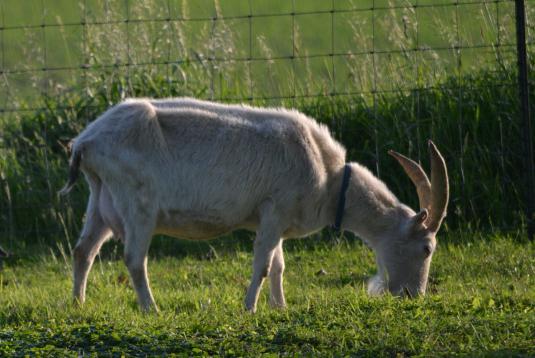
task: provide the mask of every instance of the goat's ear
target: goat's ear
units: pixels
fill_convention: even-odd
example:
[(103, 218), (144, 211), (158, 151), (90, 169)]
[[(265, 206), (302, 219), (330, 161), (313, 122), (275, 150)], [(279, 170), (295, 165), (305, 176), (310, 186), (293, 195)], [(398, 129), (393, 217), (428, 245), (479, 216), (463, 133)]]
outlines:
[(425, 208), (424, 208), (412, 218), (413, 227), (421, 227), (427, 219), (429, 215), (428, 210)]

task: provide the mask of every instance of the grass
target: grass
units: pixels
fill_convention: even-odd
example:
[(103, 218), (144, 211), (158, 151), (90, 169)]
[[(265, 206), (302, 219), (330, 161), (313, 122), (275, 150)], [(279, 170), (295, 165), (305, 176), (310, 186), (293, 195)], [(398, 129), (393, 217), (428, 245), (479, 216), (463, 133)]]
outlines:
[[(265, 284), (257, 315), (244, 313), (242, 302), (250, 273), (252, 244), (245, 238), (229, 238), (203, 243), (158, 239), (150, 254), (149, 269), (154, 294), (161, 310), (160, 314), (143, 315), (138, 311), (123, 262), (117, 260), (121, 248), (113, 243), (105, 247), (106, 254), (96, 262), (90, 275), (87, 302), (82, 308), (71, 305), (71, 258), (67, 255), (43, 253), (34, 256), (12, 258), (0, 273), (0, 355), (12, 356), (33, 355), (158, 355), (162, 354), (248, 356), (268, 355), (445, 356), (459, 355), (482, 356), (533, 356), (535, 352), (535, 286), (534, 245), (517, 238), (499, 236), (464, 239), (464, 245), (457, 245), (458, 237), (441, 235), (439, 248), (434, 257), (430, 278), (429, 294), (424, 298), (410, 300), (391, 297), (369, 298), (365, 291), (365, 279), (375, 271), (372, 252), (358, 241), (346, 238), (337, 244), (317, 238), (288, 241), (285, 246), (287, 266), (285, 286), (289, 308), (283, 311), (270, 309), (267, 304), (267, 288)], [(214, 250), (218, 252), (216, 257), (206, 254)], [(323, 268), (325, 275), (317, 274)]]

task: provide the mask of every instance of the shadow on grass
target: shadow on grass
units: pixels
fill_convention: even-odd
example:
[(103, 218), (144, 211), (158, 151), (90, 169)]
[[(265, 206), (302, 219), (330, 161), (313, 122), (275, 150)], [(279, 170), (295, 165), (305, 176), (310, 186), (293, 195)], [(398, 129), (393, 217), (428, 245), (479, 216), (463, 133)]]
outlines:
[(364, 272), (360, 272), (356, 273), (351, 272), (346, 274), (341, 274), (333, 275), (324, 279), (320, 280), (320, 285), (326, 287), (339, 288), (347, 286), (351, 286), (355, 288), (359, 288), (364, 285), (365, 287), (369, 279), (376, 273), (375, 269)]
[[(164, 236), (155, 236), (152, 241), (149, 255), (153, 258), (176, 257), (174, 258), (193, 257), (203, 260), (211, 260), (221, 256), (231, 255), (237, 252), (243, 252), (252, 253), (255, 234), (256, 233), (244, 230), (238, 230), (230, 234), (218, 238), (203, 240), (194, 240), (180, 239)], [(319, 233), (305, 238), (291, 239), (284, 240), (284, 251), (289, 253), (307, 250), (316, 250), (322, 248), (334, 247), (338, 245), (362, 245), (362, 241), (350, 233), (341, 238), (335, 238), (327, 229)], [(122, 244), (117, 242), (104, 245), (101, 255), (104, 258), (113, 258), (122, 257)]]
[[(54, 323), (49, 326), (35, 325), (15, 330), (0, 330), (4, 350), (21, 356), (30, 352), (37, 355), (56, 356), (63, 356), (75, 353), (79, 356), (86, 355), (114, 355), (151, 356), (177, 354), (186, 356), (199, 355), (213, 356), (222, 355), (261, 355), (262, 353), (287, 355), (291, 351), (296, 356), (333, 355), (345, 355), (357, 357), (404, 357), (416, 355), (431, 356), (510, 357), (532, 357), (534, 350), (529, 348), (506, 348), (491, 350), (478, 350), (474, 347), (470, 348), (448, 347), (443, 351), (428, 352), (420, 347), (407, 347), (403, 345), (381, 344), (381, 342), (371, 342), (367, 344), (356, 342), (350, 343), (343, 347), (332, 346), (319, 337), (311, 336), (305, 337), (294, 332), (295, 326), (282, 329), (270, 339), (262, 334), (253, 335), (248, 332), (235, 333), (222, 330), (210, 331), (208, 327), (196, 327), (195, 334), (190, 328), (171, 335), (166, 332), (154, 332), (149, 329), (127, 328), (108, 323), (96, 322), (98, 323), (76, 323), (70, 326)], [(225, 346), (216, 343), (225, 340)]]
[[(203, 240), (194, 240), (180, 239), (159, 235), (153, 237), (151, 244), (149, 256), (153, 259), (172, 257), (177, 258), (193, 257), (202, 260), (214, 260), (221, 256), (233, 255), (238, 252), (252, 253), (255, 233), (250, 231), (238, 230), (218, 238)], [(74, 244), (63, 240), (57, 242), (56, 246), (41, 244), (30, 245), (23, 243), (18, 247), (14, 247), (7, 258), (0, 259), (0, 271), (5, 266), (13, 266), (30, 262), (40, 261), (43, 257), (53, 255), (58, 259), (70, 261)], [(342, 237), (336, 237), (330, 229), (329, 228), (305, 238), (291, 239), (284, 240), (284, 251), (290, 253), (295, 252), (320, 250), (334, 248), (342, 244), (349, 248), (366, 245), (359, 238), (347, 231)], [(501, 236), (497, 233), (472, 232), (468, 230), (442, 233), (437, 236), (440, 245), (463, 246), (490, 241)], [(100, 258), (104, 260), (123, 260), (123, 243), (112, 239), (103, 246), (100, 252)], [(518, 231), (506, 235), (518, 244), (528, 243), (526, 236)]]
[[(238, 252), (252, 253), (255, 233), (250, 231), (238, 230), (227, 235), (217, 238), (202, 240), (190, 240), (158, 235), (154, 236), (152, 240), (149, 255), (151, 259), (165, 258), (169, 257), (176, 258), (194, 257), (200, 260), (214, 260), (221, 256), (233, 255)], [(24, 243), (17, 247), (13, 247), (9, 256), (0, 261), (0, 270), (5, 266), (12, 266), (39, 261), (46, 257), (53, 255), (60, 260), (72, 261), (72, 249), (75, 244), (64, 240), (57, 242), (55, 246), (36, 243), (32, 246)], [(343, 237), (335, 237), (328, 228), (321, 232), (305, 238), (291, 239), (284, 240), (284, 251), (289, 253), (303, 251), (331, 248), (341, 245), (346, 245), (350, 247), (363, 245), (360, 239), (347, 232)], [(123, 243), (117, 240), (111, 239), (103, 245), (99, 253), (102, 260), (122, 260), (124, 247)]]

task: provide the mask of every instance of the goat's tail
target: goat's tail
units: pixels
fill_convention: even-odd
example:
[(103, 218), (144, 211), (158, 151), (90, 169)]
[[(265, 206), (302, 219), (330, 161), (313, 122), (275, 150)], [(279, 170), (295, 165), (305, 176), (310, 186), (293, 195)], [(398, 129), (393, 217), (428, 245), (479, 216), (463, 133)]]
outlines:
[(72, 145), (73, 150), (69, 165), (69, 176), (68, 181), (63, 188), (59, 191), (59, 195), (63, 196), (68, 194), (71, 190), (79, 176), (79, 172), (80, 164), (82, 156), (82, 151), (80, 147), (76, 148)]

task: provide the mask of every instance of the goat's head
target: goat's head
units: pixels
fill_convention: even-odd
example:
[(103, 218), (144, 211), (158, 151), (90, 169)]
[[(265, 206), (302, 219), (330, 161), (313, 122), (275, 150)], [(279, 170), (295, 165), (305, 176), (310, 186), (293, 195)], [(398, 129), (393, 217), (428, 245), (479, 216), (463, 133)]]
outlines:
[(378, 294), (387, 290), (394, 294), (412, 297), (425, 294), (427, 285), (429, 268), (436, 245), (436, 235), (446, 214), (449, 197), (449, 188), (446, 164), (443, 158), (433, 142), (429, 141), (429, 150), (431, 158), (431, 182), (428, 178), (421, 166), (412, 160), (394, 151), (389, 152), (401, 165), (416, 187), (421, 210), (417, 213), (406, 207), (401, 208), (401, 214), (400, 223), (395, 229), (388, 233), (389, 237), (379, 241), (375, 247), (377, 256), (378, 274), (368, 282), (368, 293), (373, 294)]

